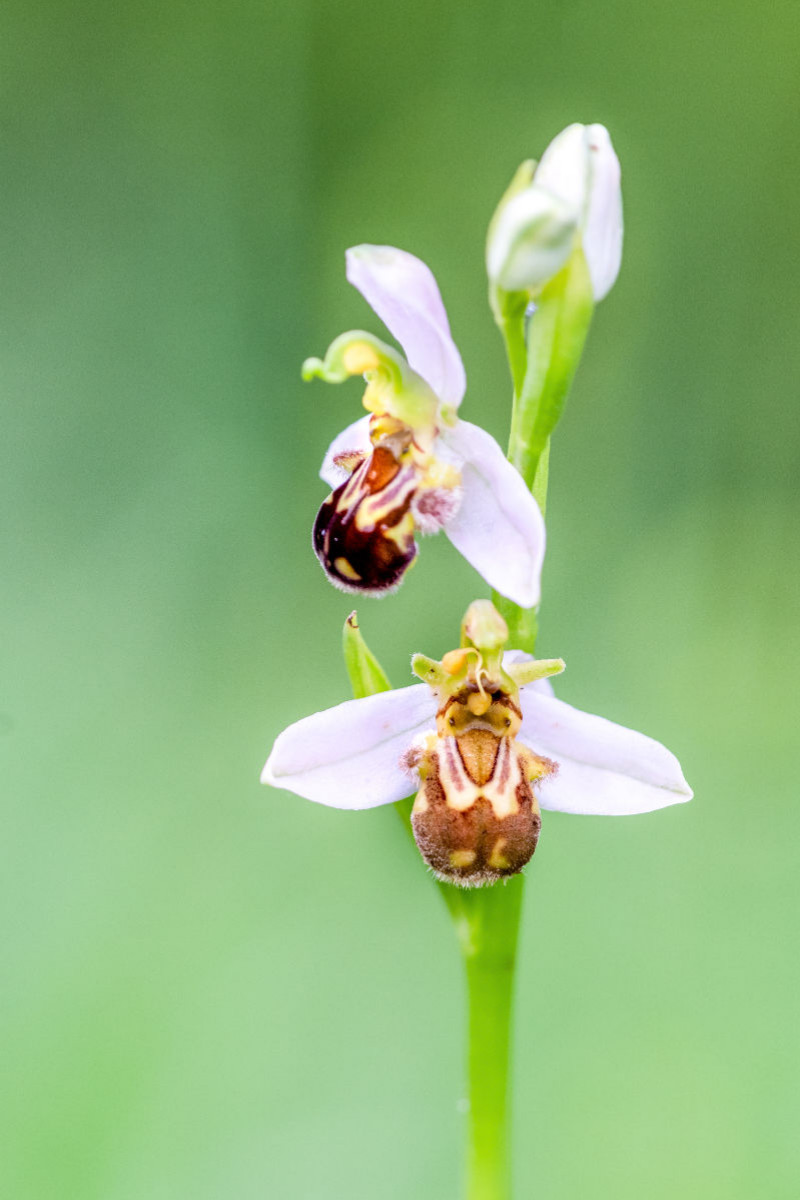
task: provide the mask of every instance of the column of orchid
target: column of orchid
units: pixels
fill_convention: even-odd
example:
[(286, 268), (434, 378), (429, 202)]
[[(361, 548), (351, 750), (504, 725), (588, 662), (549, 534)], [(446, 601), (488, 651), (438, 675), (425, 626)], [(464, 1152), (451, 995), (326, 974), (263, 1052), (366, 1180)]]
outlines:
[[(415, 653), (411, 669), (421, 682), (393, 690), (351, 615), (345, 625), (345, 658), (356, 698), (297, 722), (278, 735), (261, 780), (322, 804), (357, 810), (396, 802), (451, 912), (466, 966), (469, 1000), (467, 1197), (471, 1200), (505, 1200), (511, 1194), (508, 1143), (510, 1014), (523, 873), (540, 837), (541, 810), (617, 815), (647, 812), (692, 797), (676, 758), (655, 740), (557, 700), (547, 677), (563, 671), (563, 661), (533, 658), (544, 547), (549, 447), (581, 355), (594, 307), (611, 289), (621, 264), (622, 215), (618, 160), (604, 127), (572, 125), (551, 142), (538, 164), (523, 162), (490, 223), (487, 250), (491, 308), (507, 348), (513, 395), (508, 456), (487, 432), (459, 416), (467, 380), (434, 276), (416, 256), (391, 247), (362, 245), (347, 251), (347, 274), (405, 352), (364, 331), (345, 332), (332, 343), (323, 359), (308, 359), (303, 375), (336, 382), (363, 375), (365, 416), (345, 428), (326, 453), (320, 475), (331, 489), (315, 520), (313, 545), (328, 579), (347, 593), (381, 595), (395, 590), (418, 555), (417, 536), (442, 530), (493, 591), (494, 603), (481, 599), (468, 605), (457, 645), (439, 661)], [(424, 651), (424, 615), (418, 647)]]

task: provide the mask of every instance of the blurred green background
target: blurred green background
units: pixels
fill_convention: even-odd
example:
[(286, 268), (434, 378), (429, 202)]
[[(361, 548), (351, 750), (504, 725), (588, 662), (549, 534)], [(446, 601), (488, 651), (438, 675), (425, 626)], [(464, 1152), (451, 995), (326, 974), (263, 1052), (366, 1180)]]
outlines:
[[(347, 815), (257, 785), (273, 736), (294, 718), (348, 696), (338, 643), (349, 601), (327, 585), (309, 548), (309, 526), (326, 489), (315, 475), (328, 439), (359, 412), (359, 387), (303, 386), (298, 364), (350, 325), (382, 330), (342, 274), (347, 244), (388, 241), (421, 255), (436, 272), (470, 379), (464, 414), (505, 438), (509, 402), (502, 348), (487, 309), (481, 244), (489, 214), (516, 166), (572, 120), (608, 124), (623, 164), (627, 248), (618, 285), (602, 305), (554, 451), (541, 651), (567, 659), (562, 697), (656, 736), (677, 752), (697, 796), (691, 805), (624, 821), (549, 815), (527, 888), (517, 1009), (515, 1167), (519, 1198), (794, 1198), (800, 1169), (797, 813), (800, 388), (798, 240), (798, 7), (793, 3), (494, 2), (184, 3), (10, 0), (3, 19), (2, 676), (2, 1140), (0, 1192), (13, 1200), (445, 1200), (456, 1195), (461, 1161), (463, 1004), (459, 960), (446, 914), (391, 810)], [(425, 542), (420, 563), (395, 599), (360, 603), (361, 626), (397, 684), (409, 682), (408, 654), (449, 649), (466, 602), (486, 589), (443, 537)]]

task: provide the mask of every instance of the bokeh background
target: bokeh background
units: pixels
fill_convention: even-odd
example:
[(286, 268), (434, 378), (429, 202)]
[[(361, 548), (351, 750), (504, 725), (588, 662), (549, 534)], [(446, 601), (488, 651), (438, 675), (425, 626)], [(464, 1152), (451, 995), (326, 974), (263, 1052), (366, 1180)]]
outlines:
[[(624, 821), (549, 815), (527, 888), (516, 1031), (516, 1193), (521, 1199), (782, 1200), (798, 1194), (798, 749), (800, 358), (798, 347), (798, 8), (793, 4), (539, 0), (297, 3), (9, 0), (3, 20), (2, 525), (2, 1071), (0, 1191), (11, 1200), (439, 1200), (456, 1196), (461, 1149), (463, 1003), (459, 961), (445, 911), (391, 810), (345, 815), (257, 785), (272, 738), (290, 720), (349, 695), (338, 644), (349, 601), (328, 587), (309, 549), (309, 528), (325, 489), (315, 475), (328, 439), (359, 412), (359, 386), (302, 385), (298, 364), (350, 325), (382, 331), (342, 273), (347, 244), (385, 241), (419, 253), (435, 269), (470, 376), (464, 414), (505, 438), (509, 401), (502, 349), (487, 309), (481, 244), (489, 214), (516, 166), (572, 120), (606, 122), (623, 162), (627, 236), (622, 276), (601, 308), (554, 451), (541, 652), (568, 660), (561, 696), (660, 738), (678, 753), (697, 796), (691, 805)], [(465, 604), (486, 589), (443, 538), (429, 541), (398, 597), (359, 604), (362, 628), (397, 684), (409, 682), (408, 654), (449, 649)]]

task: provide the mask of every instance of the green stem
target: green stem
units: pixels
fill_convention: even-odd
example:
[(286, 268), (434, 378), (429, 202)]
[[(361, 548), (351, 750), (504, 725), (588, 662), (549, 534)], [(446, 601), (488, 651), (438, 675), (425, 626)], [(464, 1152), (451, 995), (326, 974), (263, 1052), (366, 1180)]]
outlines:
[(469, 1101), (468, 1120), (467, 1200), (508, 1200), (511, 1194), (509, 1138), (510, 1094), (509, 1079), (511, 1019), (516, 952), (524, 879), (518, 875), (507, 883), (464, 894), (461, 914), (457, 926), (465, 963), (469, 1008), (468, 1041)]
[(549, 480), (550, 439), (548, 438), (539, 458), (534, 476), (531, 490), (538, 504), (543, 517), (546, 517), (547, 501), (547, 495)]
[[(514, 378), (515, 396), (508, 456), (535, 494), (538, 475), (551, 435), (561, 416), (572, 381), (580, 359), (593, 312), (593, 297), (588, 269), (582, 251), (578, 247), (560, 273), (549, 282), (538, 298), (536, 312), (527, 325), (527, 364), (521, 388)], [(538, 489), (546, 494), (546, 471)]]
[(527, 354), (524, 325), (524, 309), (517, 308), (504, 313), (502, 318), (498, 323), (505, 343), (508, 362), (513, 382), (515, 402), (522, 389), (526, 372)]

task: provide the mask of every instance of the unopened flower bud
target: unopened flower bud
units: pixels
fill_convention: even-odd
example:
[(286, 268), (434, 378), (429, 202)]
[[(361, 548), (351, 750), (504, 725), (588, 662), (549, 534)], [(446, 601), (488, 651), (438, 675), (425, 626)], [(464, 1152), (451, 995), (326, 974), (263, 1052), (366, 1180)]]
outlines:
[(551, 192), (534, 184), (508, 201), (500, 212), (487, 248), (487, 269), (491, 280), (505, 291), (528, 291), (542, 286), (564, 266), (572, 250), (578, 226), (578, 211)]
[(578, 237), (589, 269), (595, 303), (603, 298), (614, 284), (620, 267), (623, 229), (619, 162), (605, 126), (573, 124), (561, 132), (547, 147), (527, 187), (509, 190), (491, 224), (487, 252), (487, 269), (493, 284), (507, 291), (536, 292), (566, 264)]

